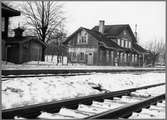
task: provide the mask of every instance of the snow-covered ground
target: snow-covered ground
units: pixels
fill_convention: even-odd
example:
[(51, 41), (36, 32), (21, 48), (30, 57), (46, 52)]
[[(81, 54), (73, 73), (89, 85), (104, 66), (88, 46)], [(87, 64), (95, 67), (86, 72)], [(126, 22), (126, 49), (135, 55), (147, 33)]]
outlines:
[(75, 97), (88, 95), (93, 94), (97, 94), (101, 92), (92, 88), (96, 86), (101, 86), (101, 88), (106, 90), (113, 91), (125, 89), (142, 86), (159, 83), (165, 82), (165, 73), (151, 72), (143, 72), (141, 73), (93, 73), (90, 75), (68, 76), (59, 76), (41, 77), (19, 78), (1, 78), (3, 79), (7, 79), (6, 81), (2, 81), (2, 105), (3, 109), (5, 109), (22, 106), (27, 105), (40, 103), (59, 100), (62, 99), (73, 98)]
[[(65, 62), (65, 64), (54, 62), (48, 61), (50, 62), (44, 61), (46, 62), (38, 61), (32, 61), (21, 64), (15, 64), (10, 62), (2, 61), (2, 70), (6, 70), (11, 69), (9, 70), (14, 70), (21, 69), (19, 70), (26, 69), (58, 69), (56, 70), (63, 69), (117, 69), (115, 70), (122, 69), (126, 70), (131, 69), (138, 69), (140, 68), (138, 68), (131, 66), (92, 66), (91, 64), (91, 66), (83, 64), (75, 63), (70, 63), (66, 64)], [(150, 68), (151, 67), (143, 68), (141, 67), (140, 69), (155, 69), (159, 68), (158, 69), (162, 68), (160, 69), (165, 69), (165, 67), (163, 66), (160, 67)]]

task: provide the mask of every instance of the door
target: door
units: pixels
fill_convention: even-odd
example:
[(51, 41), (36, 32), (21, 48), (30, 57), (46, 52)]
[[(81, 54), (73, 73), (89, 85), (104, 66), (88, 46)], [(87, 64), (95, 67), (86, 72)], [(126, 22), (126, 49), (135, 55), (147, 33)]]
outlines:
[(88, 55), (87, 64), (92, 65), (93, 63), (93, 52), (92, 52), (88, 53)]

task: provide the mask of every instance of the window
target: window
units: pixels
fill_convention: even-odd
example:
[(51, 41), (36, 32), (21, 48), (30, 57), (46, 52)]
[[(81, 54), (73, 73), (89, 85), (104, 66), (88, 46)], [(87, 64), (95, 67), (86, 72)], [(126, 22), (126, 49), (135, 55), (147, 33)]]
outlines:
[(117, 39), (117, 44), (120, 45), (121, 44), (120, 41), (121, 43), (120, 39)]
[(124, 61), (127, 62), (127, 54), (125, 52), (124, 57)]
[(121, 40), (121, 46), (124, 47), (124, 40)]
[(126, 41), (126, 48), (128, 48), (128, 41)]
[(106, 57), (108, 63), (109, 61), (109, 51), (106, 51)]
[(131, 48), (131, 42), (129, 42), (129, 48)]
[(126, 40), (124, 40), (124, 47), (126, 47)]
[(81, 33), (78, 33), (78, 42), (79, 44), (83, 44), (87, 43), (88, 35), (86, 31), (82, 30)]
[(113, 51), (111, 51), (111, 61), (113, 61), (113, 57), (115, 57), (113, 55)]
[(76, 53), (75, 52), (71, 52), (71, 59), (72, 61), (76, 61), (77, 60)]
[(132, 54), (132, 62), (134, 62), (134, 54)]
[(127, 41), (127, 48), (129, 48), (129, 41)]
[(84, 53), (82, 51), (80, 54), (80, 60), (84, 60)]
[(135, 56), (135, 62), (137, 62), (137, 53)]

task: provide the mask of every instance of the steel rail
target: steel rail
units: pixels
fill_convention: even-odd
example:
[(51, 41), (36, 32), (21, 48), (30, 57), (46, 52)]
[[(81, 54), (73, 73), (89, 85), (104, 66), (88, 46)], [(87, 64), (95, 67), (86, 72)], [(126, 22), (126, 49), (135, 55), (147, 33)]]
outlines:
[(111, 72), (115, 73), (116, 72), (135, 72), (150, 71), (165, 71), (165, 68), (137, 68), (133, 69), (135, 68), (129, 69), (104, 69), (106, 68), (102, 69), (93, 69), (95, 68), (86, 69), (82, 68), (84, 69), (77, 68), (79, 69), (75, 68), (72, 68), (68, 69), (31, 69), (27, 70), (25, 69), (21, 70), (15, 69), (17, 70), (2, 70), (2, 73), (1, 74), (6, 76), (7, 75), (20, 75), (35, 74), (60, 74), (75, 73), (82, 73), (97, 72), (103, 72), (101, 73)]
[(115, 109), (106, 111), (107, 112), (103, 112), (99, 114), (97, 114), (83, 119), (115, 119), (123, 117), (121, 118), (127, 118), (132, 115), (132, 113), (136, 111), (140, 111), (142, 108), (146, 108), (152, 104), (156, 104), (157, 102), (162, 100), (165, 99), (165, 93), (154, 97), (149, 98), (142, 101), (126, 105)]
[[(74, 73), (76, 74), (73, 73), (71, 74), (44, 74), (40, 75), (42, 74), (27, 75), (21, 75), (7, 76), (1, 76), (1, 78), (21, 78), (34, 77), (42, 77), (55, 76), (74, 76), (78, 75), (76, 76), (83, 75), (89, 75), (92, 73), (81, 73), (83, 74), (79, 73)], [(3, 80), (1, 81), (5, 81), (7, 80)]]
[(98, 94), (86, 96), (74, 98), (72, 98), (64, 100), (54, 101), (46, 103), (42, 103), (33, 105), (28, 105), (26, 106), (2, 110), (2, 118), (5, 119), (12, 119), (15, 117), (13, 116), (18, 116), (28, 118), (35, 118), (39, 115), (41, 111), (48, 112), (52, 113), (59, 112), (59, 110), (63, 107), (65, 107), (71, 109), (77, 109), (79, 104), (82, 104), (91, 105), (93, 101), (98, 101), (103, 102), (105, 98), (106, 99), (113, 99), (113, 97), (120, 97), (124, 95), (130, 95), (130, 93), (136, 91), (136, 90), (145, 89), (158, 86), (165, 85), (165, 83), (161, 83), (159, 84), (149, 85), (136, 88), (132, 88), (124, 90), (115, 91), (113, 92), (109, 92)]

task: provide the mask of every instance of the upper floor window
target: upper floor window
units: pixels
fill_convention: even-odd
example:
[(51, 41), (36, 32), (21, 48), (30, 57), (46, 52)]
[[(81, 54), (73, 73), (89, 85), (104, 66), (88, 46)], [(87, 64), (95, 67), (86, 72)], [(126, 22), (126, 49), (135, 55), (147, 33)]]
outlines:
[(121, 42), (120, 39), (117, 39), (117, 44), (120, 45), (122, 44), (119, 42)]
[(88, 35), (86, 31), (82, 30), (81, 33), (78, 33), (78, 42), (79, 44), (83, 44), (87, 43)]
[(124, 47), (124, 40), (121, 40), (121, 47)]
[(129, 42), (129, 48), (131, 48), (131, 42)]
[(125, 46), (127, 49), (128, 47), (128, 41), (126, 39)]

